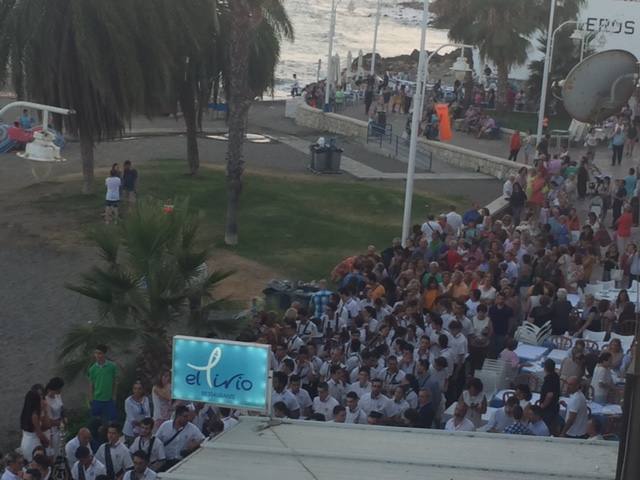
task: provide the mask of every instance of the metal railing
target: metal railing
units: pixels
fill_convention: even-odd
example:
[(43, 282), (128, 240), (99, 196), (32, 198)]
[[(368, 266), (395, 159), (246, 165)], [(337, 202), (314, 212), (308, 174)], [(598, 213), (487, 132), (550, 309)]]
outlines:
[[(367, 134), (367, 144), (371, 144), (376, 146), (382, 150), (388, 156), (404, 163), (408, 163), (409, 153), (409, 140), (393, 133), (392, 125), (388, 124), (384, 125), (375, 122), (371, 122), (368, 127)], [(432, 172), (433, 160), (433, 153), (422, 146), (418, 144), (416, 155), (416, 170), (424, 172)]]

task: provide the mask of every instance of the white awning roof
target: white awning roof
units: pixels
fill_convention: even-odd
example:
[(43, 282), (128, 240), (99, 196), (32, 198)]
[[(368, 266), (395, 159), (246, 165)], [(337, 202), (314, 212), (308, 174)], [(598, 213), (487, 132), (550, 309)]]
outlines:
[(243, 417), (239, 424), (213, 440), (204, 443), (203, 447), (160, 477), (167, 480), (207, 480), (214, 478), (229, 480), (253, 480), (259, 478), (285, 480), (328, 480), (381, 479), (478, 480), (615, 479), (618, 442), (594, 442), (512, 435), (473, 433), (450, 433), (441, 431), (297, 421), (286, 421), (280, 424), (270, 424), (267, 418)]

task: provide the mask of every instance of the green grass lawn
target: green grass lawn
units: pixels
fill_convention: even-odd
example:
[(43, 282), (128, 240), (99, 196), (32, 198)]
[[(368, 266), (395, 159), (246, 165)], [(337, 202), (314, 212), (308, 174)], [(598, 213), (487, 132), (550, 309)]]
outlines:
[[(381, 250), (390, 244), (392, 237), (400, 236), (404, 196), (402, 190), (328, 177), (304, 179), (252, 174), (246, 174), (239, 221), (239, 245), (231, 249), (241, 256), (258, 261), (292, 278), (308, 280), (326, 277), (336, 263), (347, 256), (365, 251), (369, 243)], [(140, 166), (140, 195), (149, 195), (162, 200), (180, 197), (190, 197), (190, 207), (199, 212), (203, 219), (205, 239), (216, 247), (225, 248), (223, 241), (224, 220), (226, 205), (225, 172), (203, 169), (196, 179), (185, 175), (183, 160), (160, 160)], [(36, 206), (46, 210), (61, 209), (83, 226), (88, 226), (98, 221), (97, 213), (102, 209), (104, 194), (100, 187), (99, 192), (89, 197), (74, 193), (47, 195), (35, 201)], [(462, 198), (433, 198), (422, 195), (414, 195), (414, 221), (422, 224), (428, 211), (436, 214), (448, 210), (449, 205), (454, 204), (462, 208)], [(75, 186), (67, 190), (74, 192)]]
[[(494, 117), (501, 127), (517, 130), (524, 132), (530, 130), (535, 133), (537, 126), (537, 113), (511, 112), (500, 112), (493, 111), (488, 114)], [(570, 117), (566, 115), (550, 116), (550, 130), (567, 130), (571, 121)]]

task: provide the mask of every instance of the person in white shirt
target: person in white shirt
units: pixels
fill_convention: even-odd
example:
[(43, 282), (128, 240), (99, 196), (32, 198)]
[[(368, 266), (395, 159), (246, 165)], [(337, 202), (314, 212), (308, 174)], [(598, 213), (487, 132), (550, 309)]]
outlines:
[(514, 175), (510, 175), (503, 185), (503, 197), (506, 199), (510, 199), (511, 196), (513, 192), (513, 186), (515, 182), (516, 179)]
[(468, 318), (472, 319), (476, 316), (477, 312), (477, 308), (480, 304), (480, 300), (481, 294), (480, 290), (476, 289), (470, 290), (470, 297), (465, 303), (467, 310), (466, 314)]
[(75, 456), (77, 460), (73, 465), (71, 469), (71, 475), (73, 480), (95, 480), (98, 476), (107, 474), (105, 466), (93, 457), (89, 448), (85, 446), (79, 446), (75, 453)]
[(107, 427), (107, 442), (101, 445), (96, 452), (95, 458), (104, 465), (107, 471), (107, 475), (111, 478), (120, 479), (125, 471), (133, 466), (131, 455), (128, 449), (120, 440), (121, 434), (121, 430), (119, 425), (112, 423)]
[(387, 367), (381, 370), (378, 377), (383, 381), (383, 387), (387, 393), (393, 392), (396, 386), (400, 385), (401, 381), (405, 377), (405, 373), (399, 369), (398, 364), (397, 358), (392, 355), (387, 358)]
[(144, 451), (138, 450), (133, 455), (133, 469), (125, 473), (123, 480), (156, 480), (156, 473), (152, 469), (148, 468), (149, 459), (147, 455)]
[(567, 402), (565, 424), (560, 436), (575, 438), (585, 438), (587, 431), (587, 426), (589, 418), (586, 398), (581, 390), (580, 380), (574, 376), (567, 379), (567, 390), (570, 395)]
[(290, 354), (295, 356), (301, 347), (305, 345), (305, 343), (303, 339), (296, 334), (297, 328), (296, 324), (293, 320), (288, 322), (285, 328), (285, 334), (287, 337), (287, 349)]
[(118, 219), (118, 210), (120, 198), (120, 193), (121, 181), (118, 168), (118, 164), (113, 164), (109, 177), (105, 181), (106, 191), (105, 214), (105, 224), (117, 223)]
[(529, 407), (529, 413), (530, 421), (528, 425), (529, 430), (536, 436), (542, 436), (546, 437), (550, 436), (550, 432), (546, 424), (542, 418), (542, 409), (537, 405), (533, 405)]
[(387, 410), (389, 417), (395, 417), (399, 418), (403, 415), (406, 410), (410, 408), (409, 403), (405, 399), (405, 390), (401, 385), (395, 388), (393, 396), (389, 404), (388, 410)]
[(330, 379), (326, 382), (328, 386), (329, 390), (329, 395), (336, 399), (342, 405), (345, 396), (347, 392), (347, 386), (343, 380), (344, 374), (344, 370), (340, 366), (336, 365), (332, 365), (330, 368)]
[(140, 431), (140, 435), (134, 439), (129, 449), (130, 453), (133, 454), (139, 451), (143, 451), (147, 456), (149, 464), (148, 467), (157, 472), (162, 468), (164, 461), (166, 457), (163, 443), (155, 437), (152, 434), (154, 423), (153, 418), (145, 418), (140, 423), (139, 427)]
[(156, 438), (163, 442), (167, 462), (166, 467), (174, 466), (185, 454), (196, 450), (205, 438), (201, 431), (194, 425), (189, 422), (190, 413), (188, 407), (181, 405), (176, 407), (174, 419), (165, 421), (160, 427), (156, 433)]
[(367, 414), (358, 406), (358, 402), (359, 398), (357, 393), (352, 391), (347, 394), (346, 399), (346, 416), (345, 423), (354, 424), (367, 424)]
[(318, 396), (313, 399), (312, 409), (314, 414), (319, 414), (323, 415), (326, 421), (333, 420), (333, 411), (335, 407), (339, 405), (339, 402), (329, 394), (329, 388), (327, 382), (321, 382), (318, 386)]
[(129, 443), (135, 436), (139, 434), (139, 422), (151, 415), (151, 411), (149, 399), (145, 394), (143, 385), (140, 381), (136, 381), (133, 385), (132, 390), (132, 395), (127, 398), (124, 403), (126, 418), (123, 427), (123, 434)]
[(22, 476), (22, 468), (24, 460), (23, 456), (18, 453), (14, 451), (6, 454), (3, 459), (3, 463), (5, 467), (5, 469), (0, 479), (1, 480), (21, 480)]
[(288, 390), (293, 394), (297, 401), (300, 409), (300, 418), (307, 418), (311, 415), (312, 411), (312, 400), (307, 390), (301, 388), (301, 379), (296, 375), (292, 375), (289, 379), (289, 386)]
[(386, 416), (388, 412), (390, 400), (388, 397), (382, 394), (383, 381), (379, 379), (374, 379), (371, 383), (371, 392), (367, 393), (361, 397), (359, 404), (360, 408), (368, 415), (373, 411), (378, 412)]
[(83, 446), (89, 448), (91, 453), (93, 453), (91, 450), (91, 443), (92, 437), (91, 433), (89, 429), (82, 427), (78, 432), (76, 436), (67, 442), (65, 446), (65, 453), (67, 460), (69, 464), (73, 464), (75, 462), (76, 458), (75, 454), (78, 447)]
[(467, 410), (467, 406), (463, 403), (458, 403), (455, 408), (453, 417), (447, 421), (445, 427), (445, 431), (474, 431), (475, 429), (473, 422), (466, 418)]
[(289, 412), (289, 418), (296, 419), (300, 417), (301, 410), (298, 402), (292, 392), (286, 389), (288, 381), (287, 375), (283, 372), (273, 372), (272, 384), (273, 388), (271, 398), (272, 406), (279, 402), (284, 402)]
[(595, 367), (591, 383), (594, 391), (593, 401), (602, 405), (606, 405), (608, 396), (610, 391), (615, 389), (616, 385), (613, 379), (611, 371), (611, 358), (612, 356), (610, 352), (604, 352), (599, 355), (598, 363)]
[(316, 325), (310, 319), (305, 309), (301, 309), (298, 313), (300, 319), (297, 324), (296, 333), (298, 337), (302, 339), (304, 343), (308, 342), (312, 339), (318, 337), (318, 330)]
[(503, 408), (494, 411), (488, 423), (479, 429), (481, 431), (496, 433), (502, 433), (506, 427), (512, 425), (515, 421), (513, 417), (513, 408), (519, 403), (517, 397), (513, 396), (508, 398)]
[(468, 354), (468, 343), (467, 339), (463, 333), (461, 324), (456, 320), (450, 323), (450, 328), (451, 336), (449, 345), (453, 353), (453, 357), (458, 371), (461, 369)]
[(425, 223), (422, 225), (421, 230), (428, 243), (431, 243), (433, 237), (433, 233), (436, 232), (439, 234), (442, 234), (442, 228), (440, 224), (436, 221), (434, 216), (430, 215)]
[(348, 392), (355, 392), (358, 398), (362, 398), (364, 394), (371, 392), (371, 384), (369, 381), (369, 367), (360, 367), (358, 370), (358, 381), (350, 384), (348, 388)]
[(463, 221), (462, 217), (456, 210), (456, 206), (451, 206), (451, 211), (446, 215), (447, 223), (457, 234), (463, 225)]

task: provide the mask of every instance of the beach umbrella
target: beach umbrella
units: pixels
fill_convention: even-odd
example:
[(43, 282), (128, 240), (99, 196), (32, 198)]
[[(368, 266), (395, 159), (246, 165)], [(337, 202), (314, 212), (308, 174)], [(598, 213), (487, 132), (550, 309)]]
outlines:
[(334, 57), (334, 64), (333, 69), (335, 84), (336, 86), (340, 86), (342, 83), (341, 78), (342, 80), (342, 74), (340, 66), (340, 57), (337, 53)]
[(359, 78), (363, 78), (364, 76), (363, 61), (363, 52), (360, 48), (359, 52), (357, 64), (357, 77)]
[(350, 83), (352, 76), (352, 71), (353, 59), (351, 51), (348, 51), (347, 58), (346, 63), (347, 61), (346, 70), (346, 83)]

